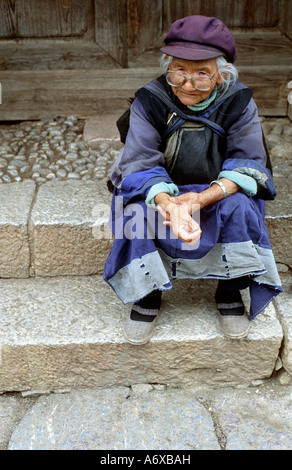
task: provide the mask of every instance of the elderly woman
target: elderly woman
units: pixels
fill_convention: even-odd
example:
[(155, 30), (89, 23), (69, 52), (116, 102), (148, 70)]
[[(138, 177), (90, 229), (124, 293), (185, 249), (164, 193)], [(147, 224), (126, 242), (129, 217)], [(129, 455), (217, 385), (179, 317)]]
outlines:
[[(131, 107), (129, 129), (124, 147), (111, 171), (111, 180), (115, 188), (112, 207), (111, 227), (116, 239), (104, 269), (104, 278), (114, 290), (123, 303), (134, 303), (124, 328), (125, 337), (131, 344), (145, 344), (150, 340), (160, 308), (162, 291), (171, 289), (173, 279), (218, 278), (215, 300), (223, 333), (230, 338), (244, 338), (248, 333), (251, 322), (282, 289), (264, 222), (264, 200), (275, 199), (275, 193), (270, 164), (252, 91), (237, 80), (237, 71), (233, 63), (237, 56), (234, 38), (229, 30), (219, 19), (200, 16), (191, 16), (175, 21), (165, 39), (161, 62), (164, 74), (138, 91)], [(250, 291), (251, 304), (248, 316), (239, 291), (248, 287)], [(159, 97), (153, 90), (153, 84), (163, 92)]]

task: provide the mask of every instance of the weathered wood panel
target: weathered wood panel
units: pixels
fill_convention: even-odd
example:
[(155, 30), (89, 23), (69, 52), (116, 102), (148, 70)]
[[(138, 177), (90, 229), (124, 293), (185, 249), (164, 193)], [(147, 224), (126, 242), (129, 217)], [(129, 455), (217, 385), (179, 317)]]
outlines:
[(0, 38), (29, 38), (81, 36), (85, 33), (88, 27), (88, 18), (92, 4), (91, 0), (1, 0), (0, 5)]
[[(0, 121), (9, 120), (16, 120), (39, 119), (46, 116), (51, 116), (75, 114), (82, 118), (93, 116), (99, 114), (123, 111), (127, 106), (127, 99), (134, 95), (135, 91), (160, 73), (158, 68), (132, 69), (110, 70), (95, 70), (33, 71), (0, 71), (0, 81), (2, 85), (2, 103), (0, 107)], [(254, 97), (262, 115), (287, 116), (287, 85), (290, 79), (290, 74), (286, 67), (278, 67), (278, 74), (274, 75), (274, 68), (270, 66), (262, 66), (257, 70), (253, 67), (240, 67), (240, 79), (254, 90)]]
[(238, 53), (238, 57), (236, 64), (258, 67), (262, 65), (269, 65), (274, 67), (274, 74), (277, 74), (277, 66), (285, 66), (291, 69), (292, 65), (292, 43), (289, 39), (277, 32), (268, 33), (267, 31), (259, 34), (252, 33), (248, 34), (249, 33), (234, 34)]
[[(278, 31), (274, 31), (270, 33), (266, 32), (260, 33), (242, 33), (235, 32), (236, 47), (238, 52), (238, 57), (235, 65), (259, 66), (260, 65), (273, 65), (276, 73), (277, 73), (277, 66), (285, 66), (285, 65), (291, 69), (292, 65), (292, 42)], [(134, 67), (149, 66), (155, 66), (161, 54), (159, 51), (163, 44), (164, 35), (131, 65)]]
[(252, 66), (239, 66), (239, 79), (253, 90), (254, 94), (254, 98), (259, 109), (260, 115), (271, 116), (286, 116), (288, 107), (287, 92), (287, 85), (289, 82), (289, 77), (291, 77), (292, 69), (285, 66), (278, 66), (275, 74), (275, 67), (272, 65), (254, 67)]
[(123, 67), (127, 67), (128, 63), (127, 29), (127, 4), (126, 0), (95, 0), (95, 39), (97, 44), (101, 47)]
[(95, 0), (95, 35), (97, 44), (100, 46), (123, 67), (127, 67), (130, 61), (134, 60), (146, 50), (162, 33), (162, 9), (163, 1), (159, 0), (152, 2), (145, 2), (142, 0)]
[(10, 44), (3, 45), (0, 40), (0, 70), (41, 70), (84, 69), (111, 69), (115, 68), (120, 69), (120, 65), (103, 50), (97, 44), (83, 41), (78, 42), (71, 41), (55, 44), (46, 41), (41, 44), (32, 43), (23, 45), (22, 43)]
[[(252, 88), (262, 115), (287, 115), (287, 84), (292, 76), (292, 0), (286, 0), (106, 0), (0, 0), (0, 80), (2, 87), (2, 103), (0, 107), (0, 120), (37, 119), (44, 116), (73, 113), (81, 117), (85, 117), (124, 108), (128, 97), (138, 88), (153, 77), (152, 72), (157, 69), (161, 46), (166, 32), (174, 20), (187, 15), (199, 14), (219, 17), (234, 30), (239, 54), (236, 64), (240, 70), (240, 79)], [(120, 69), (130, 66), (130, 70)]]
[(281, 18), (282, 16), (281, 26), (284, 33), (285, 34), (292, 40), (292, 4), (291, 0), (283, 0), (282, 3), (282, 13)]
[(124, 109), (128, 107), (127, 100), (137, 89), (157, 75), (159, 70), (152, 69), (121, 69), (117, 75), (117, 70), (98, 70), (33, 71), (0, 71), (0, 81), (2, 85), (2, 103), (0, 107), (0, 121), (13, 120), (39, 119), (46, 116), (68, 115), (74, 114), (80, 117), (88, 117)]
[(178, 1), (174, 0), (164, 0), (164, 7), (165, 30), (169, 28), (170, 24), (177, 19), (191, 15), (201, 15), (218, 17), (230, 27), (242, 27), (246, 28), (255, 27), (276, 27), (280, 19), (281, 0), (240, 0), (236, 1), (232, 0), (182, 0)]
[(17, 37), (17, 17), (15, 1), (7, 0), (1, 0), (0, 5), (0, 37), (4, 38)]
[(127, 0), (128, 18), (128, 41), (129, 61), (133, 61), (139, 56), (159, 37), (160, 37), (163, 31), (163, 18), (162, 11), (163, 1), (159, 0), (152, 2), (140, 0)]
[[(101, 48), (97, 44), (83, 41), (77, 42), (71, 41), (60, 43), (56, 46), (48, 41), (43, 42), (41, 45), (32, 43), (25, 45), (25, 55), (23, 44), (19, 43), (15, 44), (2, 44), (0, 40), (0, 70), (35, 70), (66, 69), (110, 69), (115, 68), (120, 69), (120, 65)], [(238, 52), (238, 58), (235, 65), (243, 65), (252, 66), (265, 65), (274, 65), (275, 69), (275, 73), (277, 73), (277, 66), (292, 66), (292, 42), (285, 36), (280, 34), (280, 32), (274, 32), (269, 34), (265, 32), (260, 34), (235, 33), (236, 45)], [(164, 34), (148, 48), (148, 50), (135, 60), (130, 63), (131, 67), (139, 68), (144, 67), (154, 67), (158, 65), (160, 54), (159, 50), (163, 44)]]

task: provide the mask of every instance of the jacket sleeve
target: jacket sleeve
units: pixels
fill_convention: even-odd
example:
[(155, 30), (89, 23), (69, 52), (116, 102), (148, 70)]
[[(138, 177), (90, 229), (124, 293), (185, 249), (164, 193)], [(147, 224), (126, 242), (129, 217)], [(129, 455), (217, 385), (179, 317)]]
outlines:
[(131, 106), (130, 119), (130, 124), (125, 144), (111, 171), (111, 178), (115, 186), (119, 186), (125, 177), (133, 173), (164, 165), (164, 154), (159, 150), (161, 143), (161, 136), (155, 128), (149, 121), (145, 109), (137, 97)]
[(113, 167), (110, 176), (113, 183), (118, 189), (118, 194), (124, 198), (124, 205), (138, 197), (146, 199), (148, 193), (152, 186), (162, 182), (172, 185), (173, 183), (164, 167), (164, 154), (159, 150), (161, 143), (161, 136), (149, 121), (146, 113), (138, 98), (136, 98), (131, 106), (130, 121), (130, 125), (125, 145)]
[(264, 141), (264, 137), (255, 102), (252, 98), (248, 105), (245, 109), (236, 123), (229, 129), (227, 137), (226, 159), (218, 176), (219, 179), (225, 177), (239, 184), (247, 195), (254, 196), (264, 199), (274, 199), (276, 195), (276, 191), (270, 170), (267, 167), (267, 153)]

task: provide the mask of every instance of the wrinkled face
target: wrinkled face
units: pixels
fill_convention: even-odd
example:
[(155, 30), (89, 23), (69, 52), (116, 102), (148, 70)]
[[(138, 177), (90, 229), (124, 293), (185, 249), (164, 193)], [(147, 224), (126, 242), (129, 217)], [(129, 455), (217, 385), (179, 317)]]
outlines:
[(200, 73), (212, 76), (215, 74), (214, 79), (212, 80), (210, 89), (206, 91), (197, 90), (192, 84), (191, 80), (186, 81), (182, 86), (176, 87), (171, 87), (174, 93), (183, 104), (187, 106), (191, 106), (199, 103), (205, 100), (212, 92), (216, 84), (220, 84), (223, 80), (220, 76), (217, 70), (216, 58), (202, 61), (193, 61), (176, 58), (175, 57), (169, 67), (169, 71), (179, 71), (191, 78), (195, 74)]

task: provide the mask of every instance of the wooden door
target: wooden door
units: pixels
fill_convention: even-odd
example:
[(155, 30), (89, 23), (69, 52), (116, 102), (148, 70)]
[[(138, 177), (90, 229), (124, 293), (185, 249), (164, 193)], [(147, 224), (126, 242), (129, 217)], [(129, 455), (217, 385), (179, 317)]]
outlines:
[(230, 27), (235, 36), (239, 54), (237, 62), (241, 80), (253, 88), (262, 115), (287, 115), (288, 101), (288, 84), (292, 77), (292, 0), (84, 0), (0, 0), (0, 79), (2, 91), (1, 119), (36, 119), (49, 115), (74, 113), (82, 117), (122, 109), (126, 106), (127, 99), (139, 87), (159, 73), (160, 48), (164, 37), (173, 21), (184, 16), (196, 14), (219, 17)]
[[(209, 16), (214, 16), (223, 20), (233, 31), (244, 32), (248, 38), (253, 32), (259, 33), (277, 33), (285, 32), (292, 40), (292, 3), (287, 0), (188, 0), (159, 0), (155, 1), (131, 0), (95, 0), (96, 42), (124, 67), (134, 66), (137, 59), (145, 52), (153, 49), (158, 43), (163, 44), (163, 38), (170, 26), (177, 19), (194, 14)], [(106, 22), (101, 12), (105, 12)]]
[(1, 0), (0, 4), (1, 8), (0, 23), (0, 38), (7, 38), (54, 38), (77, 37), (82, 36), (88, 27), (88, 16), (91, 5), (91, 0), (84, 0), (80, 1), (72, 0)]

